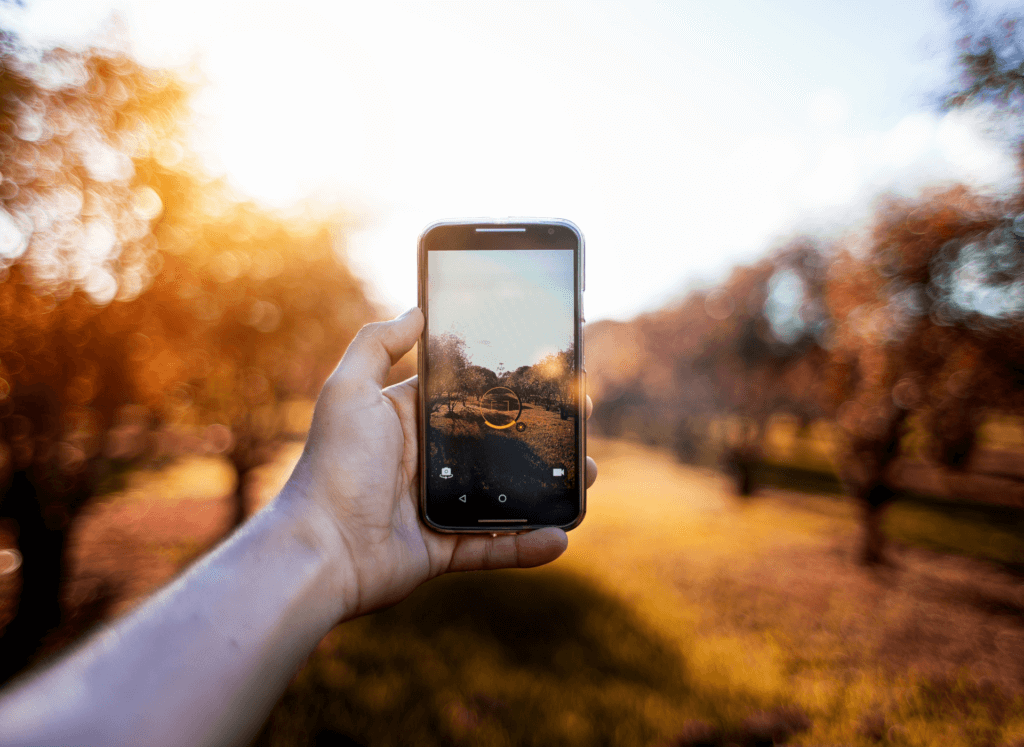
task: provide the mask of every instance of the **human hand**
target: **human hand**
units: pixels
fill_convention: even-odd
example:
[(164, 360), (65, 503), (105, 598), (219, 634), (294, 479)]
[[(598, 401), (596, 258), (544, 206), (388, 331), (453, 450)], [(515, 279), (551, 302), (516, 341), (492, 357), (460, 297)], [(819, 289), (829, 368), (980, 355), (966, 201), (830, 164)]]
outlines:
[[(423, 582), (445, 572), (535, 566), (551, 562), (565, 550), (568, 538), (562, 529), (546, 528), (517, 535), (452, 535), (433, 532), (419, 517), (418, 382), (416, 378), (381, 389), (392, 365), (417, 342), (424, 323), (421, 311), (415, 307), (393, 321), (368, 325), (360, 331), (320, 393), (304, 452), (280, 498), (302, 523), (304, 534), (331, 556), (338, 569), (341, 618), (354, 617), (401, 600)], [(587, 456), (586, 485), (592, 485), (598, 472), (595, 462)], [(593, 408), (587, 397), (587, 418)]]

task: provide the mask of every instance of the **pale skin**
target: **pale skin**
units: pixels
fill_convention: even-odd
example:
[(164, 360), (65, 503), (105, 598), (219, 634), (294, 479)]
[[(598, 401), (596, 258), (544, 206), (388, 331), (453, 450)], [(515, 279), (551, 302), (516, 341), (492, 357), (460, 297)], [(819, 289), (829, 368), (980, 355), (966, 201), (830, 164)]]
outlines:
[[(131, 614), (105, 627), (69, 656), (12, 684), (0, 697), (0, 745), (243, 745), (252, 739), (298, 668), (323, 636), (338, 623), (401, 601), (423, 582), (446, 572), (540, 566), (557, 558), (568, 546), (565, 532), (553, 527), (516, 535), (450, 535), (433, 532), (421, 522), (418, 511), (417, 379), (382, 388), (392, 364), (412, 348), (422, 331), (423, 315), (415, 308), (393, 321), (366, 326), (358, 335), (321, 392), (304, 452), (282, 492), (220, 547)], [(596, 479), (596, 464), (587, 457), (587, 485)]]

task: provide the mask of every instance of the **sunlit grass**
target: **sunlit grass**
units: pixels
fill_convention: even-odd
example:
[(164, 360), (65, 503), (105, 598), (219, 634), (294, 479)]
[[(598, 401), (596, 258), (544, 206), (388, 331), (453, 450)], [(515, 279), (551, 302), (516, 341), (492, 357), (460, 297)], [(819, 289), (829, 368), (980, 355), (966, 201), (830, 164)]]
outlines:
[[(749, 744), (780, 727), (793, 744), (1004, 745), (1024, 736), (1024, 671), (1020, 587), (989, 565), (896, 545), (893, 566), (870, 572), (857, 566), (858, 508), (842, 496), (767, 489), (748, 501), (729, 495), (729, 481), (717, 472), (679, 465), (669, 453), (623, 442), (590, 440), (602, 476), (588, 495), (588, 517), (570, 536), (569, 551), (550, 568), (438, 578), (391, 610), (340, 626), (328, 636), (288, 692), (260, 738), (260, 745), (331, 744), (345, 736), (360, 744), (575, 745), (692, 744), (694, 734), (713, 744)], [(196, 510), (210, 511), (234, 489), (230, 469), (218, 459), (200, 458), (130, 475), (126, 491), (107, 498), (124, 532), (142, 531), (144, 550), (169, 569), (189, 562), (217, 537), (191, 538)], [(886, 531), (901, 542), (1010, 563), (1020, 554), (1021, 532), (963, 507), (902, 500), (890, 511)], [(302, 450), (291, 443), (250, 479), (256, 506), (276, 495)]]
[(130, 473), (126, 479), (127, 483), (123, 489), (109, 496), (108, 499), (123, 501), (149, 501), (176, 502), (186, 499), (214, 499), (229, 495), (234, 490), (236, 479), (234, 469), (221, 457), (185, 456), (158, 468), (140, 470)]
[[(746, 503), (731, 497), (718, 473), (681, 467), (666, 453), (626, 443), (592, 440), (589, 451), (600, 463), (601, 479), (588, 495), (588, 517), (571, 535), (568, 553), (548, 569), (457, 576), (433, 581), (394, 609), (334, 629), (269, 721), (259, 744), (308, 744), (347, 736), (360, 744), (586, 745), (688, 744), (686, 735), (703, 734), (710, 744), (751, 744), (774, 728), (790, 728), (785, 735), (793, 744), (1000, 745), (1024, 735), (1024, 703), (1009, 652), (1024, 642), (1008, 619), (987, 616), (965, 590), (982, 587), (993, 600), (1014, 592), (993, 572), (961, 560), (898, 551), (898, 567), (871, 574), (854, 563), (858, 527), (856, 506), (841, 498), (772, 491)], [(895, 514), (896, 525), (917, 520)]]
[[(600, 461), (601, 481), (589, 494), (588, 518), (572, 535), (569, 552), (551, 568), (532, 571), (467, 575), (437, 580), (394, 609), (334, 630), (286, 695), (261, 740), (265, 744), (306, 744), (347, 734), (361, 744), (685, 744), (685, 734), (705, 734), (714, 744), (747, 743), (759, 724), (797, 724), (791, 742), (825, 744), (999, 744), (1021, 736), (1024, 713), (1019, 691), (988, 675), (1024, 644), (1012, 627), (994, 627), (963, 609), (981, 604), (1004, 615), (1016, 609), (991, 582), (936, 560), (900, 556), (905, 568), (877, 578), (854, 565), (858, 513), (855, 504), (838, 496), (769, 491), (744, 502), (728, 495), (728, 481), (716, 472), (679, 466), (667, 453), (626, 443), (591, 440), (591, 454)], [(889, 514), (888, 532), (905, 541), (1012, 563), (1021, 538), (1013, 530), (942, 512), (943, 505), (898, 503)], [(139, 522), (176, 499), (213, 500), (229, 495), (234, 478), (221, 460), (197, 458), (130, 475), (127, 490), (109, 499), (141, 512), (143, 498), (156, 501)], [(148, 553), (168, 567), (181, 567), (209, 544), (167, 529), (142, 538)], [(302, 450), (293, 442), (251, 478), (257, 506), (277, 493)], [(915, 588), (927, 585), (950, 598), (933, 606)], [(950, 633), (943, 638), (932, 621), (940, 615)], [(981, 588), (973, 601), (962, 589)], [(982, 675), (962, 662), (976, 662)]]

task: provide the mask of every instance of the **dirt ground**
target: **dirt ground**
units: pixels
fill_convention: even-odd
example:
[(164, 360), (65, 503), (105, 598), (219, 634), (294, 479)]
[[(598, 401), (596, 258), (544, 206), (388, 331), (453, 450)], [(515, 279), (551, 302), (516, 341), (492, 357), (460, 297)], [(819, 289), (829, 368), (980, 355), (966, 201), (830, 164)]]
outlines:
[[(526, 430), (521, 432), (512, 428), (501, 430), (489, 430), (490, 433), (506, 438), (522, 441), (547, 465), (565, 467), (570, 477), (574, 477), (573, 456), (574, 451), (575, 421), (571, 419), (562, 419), (557, 411), (550, 411), (538, 406), (525, 404), (519, 422), (526, 426)], [(430, 425), (446, 434), (450, 433), (473, 437), (487, 426), (482, 424), (482, 410), (473, 403), (458, 406), (455, 418), (445, 417), (444, 407), (430, 416)]]

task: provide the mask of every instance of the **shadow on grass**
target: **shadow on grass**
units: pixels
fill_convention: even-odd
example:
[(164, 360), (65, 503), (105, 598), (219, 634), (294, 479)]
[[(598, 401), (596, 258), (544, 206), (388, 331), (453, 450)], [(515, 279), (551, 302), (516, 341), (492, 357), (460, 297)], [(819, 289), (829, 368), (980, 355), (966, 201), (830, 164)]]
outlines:
[(953, 553), (988, 561), (1015, 575), (1024, 577), (1024, 509), (1013, 507), (956, 501), (920, 495), (901, 494), (890, 508), (886, 520), (886, 532), (892, 539), (944, 553)]
[[(360, 744), (364, 745), (521, 744), (648, 744), (673, 739), (688, 719), (720, 724), (734, 717), (719, 695), (694, 693), (680, 651), (646, 627), (625, 604), (577, 575), (547, 569), (463, 574), (435, 579), (393, 609), (337, 627), (325, 640), (273, 712), (256, 744), (262, 745)], [(745, 713), (759, 704), (744, 702)]]
[(752, 477), (754, 484), (774, 487), (808, 493), (843, 495), (845, 491), (841, 481), (834, 473), (801, 467), (764, 462), (759, 462), (752, 467)]
[(485, 646), (502, 660), (520, 668), (541, 670), (545, 675), (575, 681), (587, 679), (640, 683), (663, 688), (682, 682), (683, 663), (678, 654), (643, 628), (623, 603), (600, 590), (581, 577), (561, 572), (514, 572), (476, 573), (440, 578), (402, 604), (372, 620), (374, 629), (382, 635), (399, 636), (412, 632), (431, 639), (445, 638), (457, 632), (459, 637)]
[[(971, 502), (901, 490), (888, 509), (885, 521), (885, 533), (893, 540), (940, 552), (958, 554), (991, 562), (1016, 575), (1024, 576), (1024, 508), (979, 502)], [(755, 484), (812, 494), (841, 501), (849, 501), (838, 478), (832, 473), (778, 464), (760, 463), (754, 469)]]

